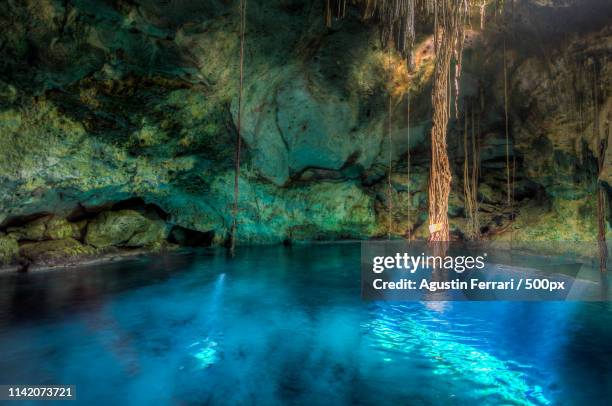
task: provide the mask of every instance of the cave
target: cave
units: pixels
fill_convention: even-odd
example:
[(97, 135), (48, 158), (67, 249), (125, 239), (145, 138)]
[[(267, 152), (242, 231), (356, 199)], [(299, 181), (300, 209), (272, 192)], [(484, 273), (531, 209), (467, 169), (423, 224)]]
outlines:
[(16, 0), (0, 2), (0, 342), (7, 353), (0, 363), (0, 398), (49, 398), (41, 388), (51, 383), (83, 404), (530, 404), (610, 404), (611, 355), (609, 260), (612, 231), (612, 6), (611, 0)]
[(174, 226), (171, 230), (169, 236), (169, 241), (187, 247), (207, 247), (212, 245), (214, 238), (214, 232), (210, 231), (206, 232), (201, 232), (196, 230), (192, 230), (179, 226)]

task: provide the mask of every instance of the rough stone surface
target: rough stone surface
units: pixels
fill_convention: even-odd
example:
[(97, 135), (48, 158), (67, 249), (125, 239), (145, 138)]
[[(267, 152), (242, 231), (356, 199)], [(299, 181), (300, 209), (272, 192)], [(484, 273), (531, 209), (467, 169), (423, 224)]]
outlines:
[[(0, 224), (21, 216), (53, 213), (57, 219), (67, 218), (78, 206), (93, 210), (136, 197), (167, 212), (167, 224), (214, 235), (216, 244), (227, 239), (232, 219), (233, 151), (237, 121), (238, 45), (238, 15), (235, 5), (215, 0), (193, 2), (28, 0), (0, 2)], [(431, 106), (431, 35), (418, 36), (416, 73), (409, 77), (398, 55), (389, 55), (380, 45), (378, 27), (352, 16), (325, 29), (319, 1), (269, 0), (248, 9), (245, 70), (242, 173), (240, 180), (239, 243), (277, 243), (288, 239), (301, 240), (378, 237), (386, 234), (390, 215), (393, 235), (425, 235)], [(565, 1), (562, 8), (549, 1), (517, 1), (517, 16), (528, 11), (531, 19), (514, 21), (514, 41), (508, 42), (511, 161), (516, 163), (517, 227), (533, 227), (523, 238), (595, 238), (594, 219), (597, 178), (610, 189), (610, 147), (601, 174), (595, 169), (599, 142), (610, 135), (612, 48), (611, 9), (609, 0)], [(461, 235), (464, 227), (462, 165), (463, 116), (475, 107), (481, 145), (481, 216), (483, 230), (492, 237), (507, 230), (511, 215), (505, 205), (505, 153), (502, 40), (492, 20), (484, 36), (472, 30), (464, 55), (458, 120), (451, 120), (448, 139), (454, 177), (450, 211), (454, 234)], [(162, 225), (134, 216), (111, 220), (117, 214), (103, 214), (87, 227), (85, 242), (97, 247), (147, 245), (162, 239)], [(61, 220), (26, 225), (12, 232), (23, 241), (82, 238)], [(390, 194), (386, 183), (390, 156), (393, 180)], [(410, 126), (406, 118), (408, 88), (411, 92)], [(387, 127), (389, 96), (391, 100), (391, 124)], [(407, 151), (411, 152), (411, 167), (407, 168)], [(597, 98), (591, 93), (597, 83)]]
[(157, 219), (151, 219), (139, 212), (132, 210), (122, 210), (120, 211), (110, 211), (104, 212), (88, 224), (85, 240), (87, 244), (97, 248), (104, 248), (112, 246), (139, 247), (152, 245), (164, 241), (167, 235), (166, 226), (164, 222)]
[(16, 240), (11, 236), (4, 235), (0, 234), (0, 265), (5, 265), (9, 264), (15, 260), (19, 252), (19, 246)]
[(95, 249), (71, 238), (27, 243), (20, 245), (20, 256), (37, 265), (53, 266), (64, 265), (73, 261), (77, 261), (90, 258), (98, 252)]
[(51, 239), (78, 238), (79, 232), (77, 225), (70, 223), (64, 218), (53, 216), (45, 216), (27, 223), (20, 227), (11, 227), (7, 229), (7, 232), (15, 238), (19, 240), (41, 241)]

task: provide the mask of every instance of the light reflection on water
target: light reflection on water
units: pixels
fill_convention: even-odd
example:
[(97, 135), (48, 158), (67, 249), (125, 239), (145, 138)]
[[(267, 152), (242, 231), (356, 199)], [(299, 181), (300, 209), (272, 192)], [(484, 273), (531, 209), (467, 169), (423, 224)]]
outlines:
[(370, 404), (389, 403), (412, 404), (509, 404), (513, 405), (580, 404), (606, 404), (612, 393), (611, 306), (606, 303), (520, 303), (502, 302), (480, 303), (446, 302), (406, 303), (367, 303), (360, 300), (358, 245), (342, 244), (305, 247), (241, 249), (233, 261), (219, 251), (129, 262), (91, 269), (5, 277), (0, 289), (0, 384), (76, 384), (79, 401), (91, 404), (123, 403), (140, 404)]
[[(540, 386), (528, 383), (528, 375), (521, 370), (528, 370), (532, 366), (510, 361), (504, 361), (477, 347), (481, 340), (472, 336), (466, 336), (470, 324), (456, 325), (452, 332), (435, 330), (431, 329), (438, 323), (447, 324), (436, 316), (433, 320), (427, 312), (413, 311), (408, 306), (384, 304), (374, 311), (374, 319), (366, 326), (372, 333), (374, 339), (372, 347), (386, 353), (383, 359), (389, 362), (398, 361), (398, 353), (408, 358), (416, 353), (430, 362), (431, 371), (437, 380), (438, 376), (451, 379), (455, 376), (461, 376), (468, 385), (457, 389), (465, 391), (464, 396), (472, 398), (476, 401), (483, 398), (498, 404), (548, 404), (552, 403), (544, 395)], [(427, 308), (442, 311), (448, 309), (449, 303), (440, 307), (441, 302), (427, 302)]]

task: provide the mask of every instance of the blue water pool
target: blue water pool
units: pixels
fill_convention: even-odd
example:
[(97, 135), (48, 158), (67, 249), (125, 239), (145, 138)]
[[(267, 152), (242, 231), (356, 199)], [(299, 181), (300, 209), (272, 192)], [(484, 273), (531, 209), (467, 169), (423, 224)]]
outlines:
[(385, 303), (360, 301), (359, 244), (328, 245), (239, 249), (236, 259), (229, 260), (222, 249), (142, 259), (86, 268), (24, 275), (5, 275), (0, 278), (0, 384), (76, 384), (78, 403), (89, 404), (294, 404), (320, 405), (343, 404), (457, 404), (556, 405), (609, 404), (612, 397), (612, 305), (606, 303), (558, 302), (531, 303), (513, 302), (467, 302)]

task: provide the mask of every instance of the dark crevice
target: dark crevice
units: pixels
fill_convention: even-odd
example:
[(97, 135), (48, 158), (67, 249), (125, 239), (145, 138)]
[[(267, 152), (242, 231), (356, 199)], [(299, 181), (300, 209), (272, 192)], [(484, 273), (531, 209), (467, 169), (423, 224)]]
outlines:
[(9, 228), (16, 227), (20, 227), (26, 224), (43, 217), (50, 215), (52, 213), (46, 212), (33, 213), (35, 214), (19, 216), (10, 217), (0, 224), (0, 231), (3, 231)]
[(150, 203), (146, 203), (142, 198), (137, 197), (118, 202), (113, 205), (112, 206), (111, 210), (115, 211), (128, 209), (147, 212), (153, 212), (159, 216), (162, 220), (167, 220), (169, 216), (165, 211), (158, 206)]
[(178, 226), (174, 226), (171, 231), (168, 238), (169, 242), (183, 246), (192, 247), (207, 247), (211, 246), (215, 235), (213, 231), (202, 232)]
[(92, 207), (88, 207), (84, 206), (79, 202), (77, 206), (70, 214), (67, 215), (66, 219), (70, 222), (77, 222), (85, 220), (89, 220), (95, 218), (99, 213), (103, 211), (108, 210), (112, 207), (112, 203), (108, 203), (103, 205)]

